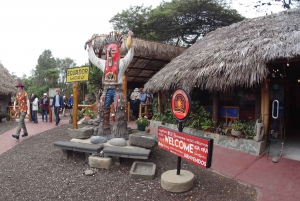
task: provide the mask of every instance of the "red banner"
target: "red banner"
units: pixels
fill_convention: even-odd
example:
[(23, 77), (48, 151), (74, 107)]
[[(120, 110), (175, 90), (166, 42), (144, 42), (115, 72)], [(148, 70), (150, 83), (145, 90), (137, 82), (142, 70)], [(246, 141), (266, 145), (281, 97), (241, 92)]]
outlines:
[(207, 168), (211, 167), (212, 152), (213, 144), (213, 139), (206, 138), (202, 137), (197, 137), (186, 134), (170, 129), (162, 127), (158, 127), (158, 146), (163, 149), (187, 160), (193, 163), (202, 167)]

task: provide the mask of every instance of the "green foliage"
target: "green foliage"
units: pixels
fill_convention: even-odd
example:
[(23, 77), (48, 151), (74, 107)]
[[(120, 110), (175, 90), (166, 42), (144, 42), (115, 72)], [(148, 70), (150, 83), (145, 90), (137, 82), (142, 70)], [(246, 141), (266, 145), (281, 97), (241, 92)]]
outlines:
[(84, 108), (83, 111), (83, 115), (87, 115), (91, 116), (92, 119), (96, 114), (97, 113), (90, 108)]
[(241, 120), (235, 119), (234, 120), (231, 125), (231, 128), (236, 131), (243, 131), (245, 125)]
[(173, 0), (170, 2), (163, 2), (157, 7), (151, 10), (151, 7), (135, 6), (123, 11), (114, 16), (110, 21), (113, 25), (114, 29), (119, 30), (124, 34), (126, 34), (130, 28), (138, 38), (163, 42), (180, 46), (188, 46), (195, 43), (197, 39), (201, 38), (211, 31), (221, 27), (227, 26), (233, 23), (238, 22), (244, 19), (236, 10), (225, 8), (224, 1), (216, 0)]
[(243, 130), (242, 130), (245, 135), (245, 138), (250, 139), (254, 137), (255, 135), (255, 130), (254, 132), (255, 125), (255, 121), (250, 121), (246, 123), (244, 123), (244, 127)]
[(148, 118), (144, 117), (140, 117), (134, 122), (138, 125), (142, 125), (148, 127), (150, 124), (150, 122)]

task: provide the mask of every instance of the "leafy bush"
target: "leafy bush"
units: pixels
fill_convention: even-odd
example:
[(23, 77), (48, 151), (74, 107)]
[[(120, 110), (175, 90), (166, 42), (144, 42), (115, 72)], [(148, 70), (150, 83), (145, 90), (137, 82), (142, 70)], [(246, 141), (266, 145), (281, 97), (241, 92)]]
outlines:
[(230, 120), (232, 121), (231, 128), (232, 129), (236, 131), (243, 131), (245, 124), (240, 120), (236, 119), (232, 120), (234, 119)]
[(243, 130), (242, 130), (245, 135), (246, 140), (247, 139), (250, 139), (254, 137), (255, 135), (255, 130), (254, 132), (255, 125), (255, 121), (250, 121), (246, 123), (244, 123), (244, 127)]

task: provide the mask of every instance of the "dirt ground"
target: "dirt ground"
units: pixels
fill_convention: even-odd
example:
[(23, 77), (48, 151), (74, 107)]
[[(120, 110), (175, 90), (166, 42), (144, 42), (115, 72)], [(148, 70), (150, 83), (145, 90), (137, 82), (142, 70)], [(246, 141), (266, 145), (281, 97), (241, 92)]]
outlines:
[[(157, 147), (153, 149), (150, 159), (142, 161), (152, 162), (156, 164), (156, 175), (154, 180), (148, 181), (137, 179), (130, 179), (130, 168), (135, 160), (131, 159), (121, 159), (121, 166), (113, 165), (109, 170), (89, 168), (88, 164), (84, 165), (85, 157), (82, 153), (74, 152), (69, 159), (64, 158), (61, 150), (54, 148), (53, 142), (61, 140), (70, 140), (66, 129), (72, 125), (64, 125), (31, 137), (1, 155), (0, 156), (0, 200), (79, 200), (107, 200), (111, 201), (152, 200), (175, 201), (194, 200), (217, 201), (221, 200), (228, 201), (250, 201), (257, 200), (257, 193), (254, 187), (247, 186), (243, 185), (232, 179), (223, 176), (209, 169), (204, 169), (182, 159), (182, 169), (188, 170), (195, 174), (195, 180), (193, 188), (187, 192), (178, 194), (168, 192), (162, 189), (160, 183), (160, 177), (164, 172), (176, 168), (178, 157)], [(18, 125), (14, 123), (6, 124), (0, 124), (0, 133), (4, 133), (5, 129), (10, 130)], [(84, 176), (84, 170), (91, 169), (96, 173), (92, 176)]]

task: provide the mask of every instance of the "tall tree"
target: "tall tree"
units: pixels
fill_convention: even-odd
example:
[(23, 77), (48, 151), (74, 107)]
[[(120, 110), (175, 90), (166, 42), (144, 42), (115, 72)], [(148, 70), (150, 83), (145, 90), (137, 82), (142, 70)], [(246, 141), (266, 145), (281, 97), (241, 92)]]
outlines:
[(43, 93), (48, 91), (49, 88), (52, 88), (57, 87), (59, 72), (58, 68), (56, 66), (56, 60), (53, 58), (52, 53), (50, 50), (46, 50), (39, 56), (38, 60), (38, 64), (37, 64), (32, 76), (32, 84), (31, 89), (33, 92), (41, 97)]
[(130, 9), (123, 11), (114, 16), (110, 21), (113, 24), (114, 28), (122, 31), (122, 33), (126, 33), (128, 29), (132, 29), (136, 36), (140, 38), (164, 42), (181, 46), (188, 46), (195, 43), (196, 40), (204, 36), (209, 32), (221, 27), (226, 26), (244, 19), (245, 18), (238, 14), (236, 10), (227, 8), (225, 2), (220, 0), (173, 0), (170, 2), (163, 2), (155, 9), (151, 10), (151, 7), (145, 7), (141, 6), (137, 7), (130, 7)]
[(76, 66), (76, 64), (74, 60), (70, 58), (66, 58), (62, 59), (56, 58), (56, 65), (59, 70), (59, 73), (58, 86), (63, 92), (69, 95), (72, 93), (72, 83), (67, 83), (66, 81), (67, 75), (67, 71), (68, 69)]

